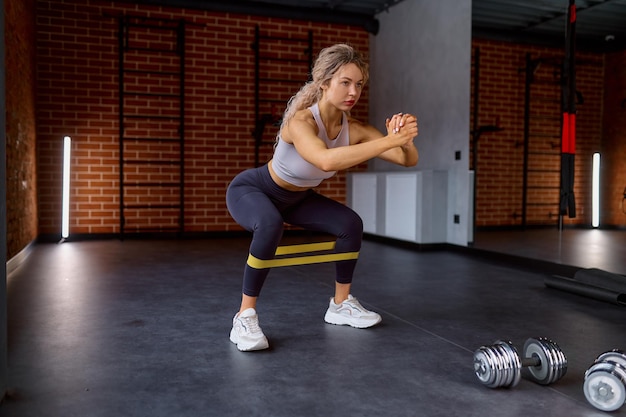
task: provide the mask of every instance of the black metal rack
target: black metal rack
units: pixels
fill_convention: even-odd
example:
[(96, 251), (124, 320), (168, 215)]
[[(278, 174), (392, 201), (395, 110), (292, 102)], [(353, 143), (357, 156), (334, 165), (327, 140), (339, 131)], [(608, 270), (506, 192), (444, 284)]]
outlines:
[(185, 21), (141, 17), (121, 16), (119, 20), (119, 140), (120, 235), (122, 239), (126, 233), (184, 232), (184, 117)]
[(255, 28), (255, 40), (252, 46), (255, 56), (255, 127), (252, 133), (255, 141), (255, 166), (259, 166), (262, 145), (274, 145), (276, 132), (266, 132), (266, 125), (279, 126), (282, 115), (282, 111), (290, 97), (294, 95), (300, 87), (309, 77), (313, 61), (313, 33), (309, 30), (307, 38), (294, 38), (262, 35), (258, 24)]
[[(549, 224), (552, 220), (557, 224), (559, 215), (560, 169), (560, 140), (561, 112), (560, 89), (562, 60), (551, 58), (541, 58), (533, 59), (527, 53), (525, 69), (524, 135), (523, 146), (523, 189), (521, 223), (524, 228), (531, 223), (538, 224)], [(547, 222), (539, 220), (529, 221), (529, 210), (533, 211), (536, 220), (537, 214), (547, 210)], [(543, 85), (541, 95), (532, 92), (532, 85)], [(540, 76), (538, 70), (541, 65), (545, 69)], [(553, 129), (554, 133), (548, 132), (549, 128)]]

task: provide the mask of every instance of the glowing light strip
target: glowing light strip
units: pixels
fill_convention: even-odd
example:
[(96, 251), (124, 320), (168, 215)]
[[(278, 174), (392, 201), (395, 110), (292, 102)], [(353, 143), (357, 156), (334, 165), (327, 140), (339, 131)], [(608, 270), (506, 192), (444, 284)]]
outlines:
[(592, 227), (596, 228), (599, 226), (600, 206), (600, 153), (593, 153), (592, 166)]
[(62, 238), (66, 238), (69, 237), (69, 217), (70, 183), (70, 174), (71, 142), (71, 138), (65, 135), (64, 140), (63, 165), (63, 178), (62, 201)]

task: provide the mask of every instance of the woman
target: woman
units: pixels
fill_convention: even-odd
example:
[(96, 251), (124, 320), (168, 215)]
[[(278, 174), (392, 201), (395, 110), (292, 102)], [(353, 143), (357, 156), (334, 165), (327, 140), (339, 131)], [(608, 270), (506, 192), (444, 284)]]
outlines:
[[(342, 204), (319, 194), (312, 189), (340, 170), (347, 169), (376, 157), (404, 166), (415, 166), (418, 160), (418, 152), (412, 141), (418, 134), (417, 120), (413, 115), (399, 113), (386, 120), (387, 136), (372, 126), (350, 117), (349, 113), (356, 104), (368, 77), (368, 66), (363, 57), (349, 45), (338, 44), (321, 50), (312, 70), (312, 80), (303, 86), (287, 105), (277, 137), (273, 158), (264, 166), (244, 171), (235, 177), (227, 191), (227, 206), (232, 217), (244, 228), (253, 233), (249, 254), (251, 259), (271, 261), (282, 237), (284, 223), (336, 236), (335, 252), (339, 253), (358, 252), (361, 246), (363, 224), (361, 219), (354, 211)], [(257, 300), (269, 270), (249, 261), (244, 270), (242, 299), (239, 312), (234, 316), (230, 339), (242, 351), (266, 349), (269, 344), (259, 325), (256, 309)], [(335, 292), (325, 316), (327, 323), (364, 328), (370, 327), (382, 321), (380, 315), (365, 309), (350, 293), (352, 278), (356, 263), (355, 259), (336, 262)]]

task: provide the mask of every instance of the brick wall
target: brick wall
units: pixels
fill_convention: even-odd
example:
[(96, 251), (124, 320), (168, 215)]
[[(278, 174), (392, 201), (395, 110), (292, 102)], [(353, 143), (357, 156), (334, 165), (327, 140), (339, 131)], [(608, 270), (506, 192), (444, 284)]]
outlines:
[[(112, 2), (73, 0), (37, 0), (38, 118), (39, 186), (40, 235), (60, 233), (61, 151), (63, 135), (69, 135), (73, 138), (71, 212), (71, 234), (119, 233), (119, 173), (118, 16), (125, 15), (186, 22), (185, 73), (185, 231), (196, 232), (239, 230), (226, 211), (225, 192), (229, 181), (241, 170), (254, 166), (254, 52), (252, 48), (256, 25), (264, 35), (304, 38), (312, 31), (314, 51), (338, 42), (348, 42), (364, 53), (368, 53), (368, 34), (362, 28), (191, 10), (138, 6)], [(127, 149), (139, 158), (174, 159), (179, 150), (175, 145), (153, 145)], [(161, 166), (148, 169), (148, 177), (132, 177), (133, 169), (125, 170), (129, 180), (179, 181), (177, 170)], [(321, 185), (320, 192), (341, 201), (345, 200), (345, 173)], [(135, 65), (170, 72), (177, 64), (174, 58), (135, 58)], [(147, 193), (150, 204), (161, 204), (174, 198), (171, 192), (162, 187), (160, 191), (145, 188), (126, 195), (125, 199), (135, 198), (137, 194)], [(163, 134), (169, 127), (127, 124), (126, 134), (153, 136)], [(173, 41), (164, 34), (147, 33), (134, 39), (138, 44), (167, 46)], [(288, 97), (296, 92), (300, 85), (267, 92), (282, 103), (270, 111), (281, 113)], [(141, 82), (134, 86), (150, 92), (175, 91), (177, 87), (164, 82), (153, 84)], [(367, 121), (368, 99), (366, 91), (353, 114)], [(151, 103), (152, 111), (166, 116), (175, 111), (170, 104)], [(268, 69), (273, 77), (294, 76), (286, 66), (278, 65)], [(138, 225), (154, 214), (138, 211), (126, 220)], [(264, 145), (260, 158), (263, 163), (270, 155), (271, 145)], [(271, 141), (276, 128), (269, 125), (265, 137)], [(157, 217), (172, 218), (171, 210), (163, 209)], [(306, 70), (295, 74), (306, 81)], [(292, 54), (303, 55), (303, 51), (290, 50)], [(136, 102), (124, 104), (129, 109)], [(162, 222), (155, 227), (166, 228)]]
[[(527, 166), (526, 225), (556, 225), (558, 221), (558, 210), (560, 175), (560, 125), (561, 121), (560, 80), (560, 68), (564, 55), (563, 50), (477, 39), (472, 42), (474, 59), (476, 49), (480, 50), (479, 103), (478, 126), (497, 125), (501, 131), (481, 134), (477, 147), (477, 227), (522, 226), (524, 210), (524, 125), (527, 58), (532, 70), (528, 129), (529, 133)], [(564, 216), (564, 224), (590, 224), (591, 186), (590, 174), (592, 153), (600, 149), (603, 126), (602, 120), (603, 98), (604, 55), (578, 52), (577, 57), (577, 89), (585, 100), (577, 105), (577, 130), (575, 191), (578, 215), (574, 219)], [(472, 99), (472, 126), (474, 126), (474, 100)], [(472, 95), (477, 93), (472, 82)]]
[(604, 129), (602, 153), (602, 165), (601, 178), (604, 185), (601, 190), (601, 216), (600, 220), (602, 224), (626, 226), (626, 93), (626, 50), (619, 53), (606, 54), (605, 98), (604, 105)]
[[(39, 235), (56, 235), (60, 231), (61, 159), (62, 136), (69, 135), (73, 137), (71, 227), (72, 234), (118, 233), (120, 220), (119, 178), (118, 15), (137, 16), (186, 22), (185, 155), (185, 230), (192, 232), (240, 230), (228, 216), (224, 201), (225, 189), (231, 178), (241, 170), (254, 165), (254, 32), (257, 24), (264, 35), (306, 38), (312, 30), (315, 51), (336, 42), (349, 42), (367, 54), (369, 35), (360, 28), (240, 15), (155, 7), (136, 6), (112, 2), (60, 0), (37, 0), (37, 136), (39, 196)], [(555, 224), (558, 180), (558, 158), (553, 157), (560, 129), (560, 107), (554, 62), (563, 58), (562, 50), (474, 39), (473, 46), (481, 49), (480, 97), (480, 125), (498, 124), (503, 131), (482, 135), (478, 145), (478, 226), (513, 226), (521, 224), (522, 202), (524, 84), (526, 57), (546, 60), (536, 69), (532, 111), (546, 118), (533, 117), (534, 152), (542, 152), (531, 157), (534, 173), (529, 176), (527, 219), (528, 224)], [(610, 210), (602, 224), (624, 225), (621, 202), (623, 186), (623, 124), (620, 90), (610, 88), (603, 103), (604, 55), (579, 53), (578, 88), (585, 101), (578, 106), (578, 120), (576, 192), (579, 216), (575, 219), (565, 218), (566, 224), (588, 224), (590, 219), (590, 155), (602, 145), (616, 155), (612, 162), (605, 159), (606, 210)], [(263, 94), (275, 95), (276, 104), (260, 109), (262, 114), (279, 115), (287, 98), (298, 88), (294, 84), (293, 91), (286, 87), (261, 89)], [(345, 175), (341, 174), (320, 186), (321, 192), (340, 201), (345, 200)], [(367, 120), (367, 90), (353, 114)], [(150, 175), (177, 181), (176, 173), (162, 166)], [(20, 209), (30, 210), (31, 215), (21, 216), (20, 222), (32, 222), (37, 219), (36, 208), (25, 203)], [(280, 77), (288, 66), (277, 64), (264, 69), (273, 77)], [(145, 150), (166, 158), (177, 148), (157, 148)], [(614, 70), (615, 81), (607, 75), (607, 85), (624, 81), (623, 70)], [(156, 192), (153, 203), (172, 200), (172, 194)], [(623, 55), (617, 54), (608, 68), (623, 68)], [(263, 145), (259, 161), (266, 161), (271, 153), (271, 145)], [(270, 124), (265, 130), (264, 141), (271, 142), (276, 128)], [(172, 61), (150, 63), (158, 69), (171, 67)], [(289, 48), (279, 48), (284, 54), (303, 53)], [(301, 70), (288, 69), (289, 76), (296, 72), (305, 79)], [(614, 109), (613, 113), (602, 114), (603, 107)], [(148, 215), (138, 213), (134, 219), (139, 221)], [(171, 213), (163, 212), (160, 217), (172, 217)], [(26, 230), (20, 224), (12, 230)]]
[(11, 258), (37, 237), (37, 212), (36, 189), (37, 191), (35, 111), (35, 29), (34, 0), (5, 0), (5, 29), (6, 113), (6, 165), (7, 233), (7, 259)]

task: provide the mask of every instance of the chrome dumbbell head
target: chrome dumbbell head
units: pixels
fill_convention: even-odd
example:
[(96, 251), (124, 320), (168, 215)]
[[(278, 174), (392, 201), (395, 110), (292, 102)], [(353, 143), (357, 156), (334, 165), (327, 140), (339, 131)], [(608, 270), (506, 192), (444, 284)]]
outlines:
[(487, 346), (482, 346), (474, 352), (474, 371), (479, 380), (485, 385), (491, 388), (504, 387), (513, 387), (518, 384), (521, 376), (521, 361), (515, 347), (509, 342), (498, 340), (493, 345)]
[(541, 385), (549, 385), (561, 379), (567, 373), (567, 359), (563, 352), (555, 342), (545, 338), (529, 338), (524, 345), (523, 354), (525, 358), (534, 358), (538, 359), (537, 364), (526, 367), (525, 377)]
[(592, 406), (603, 411), (614, 411), (622, 407), (626, 401), (626, 354), (619, 350), (613, 350), (599, 355), (590, 368), (585, 372), (583, 388), (584, 393), (587, 400)]

